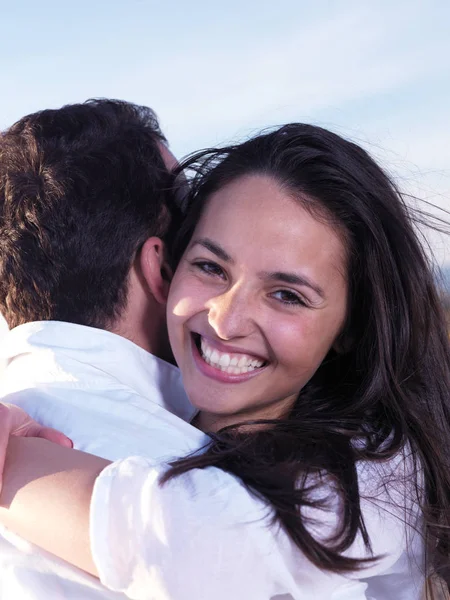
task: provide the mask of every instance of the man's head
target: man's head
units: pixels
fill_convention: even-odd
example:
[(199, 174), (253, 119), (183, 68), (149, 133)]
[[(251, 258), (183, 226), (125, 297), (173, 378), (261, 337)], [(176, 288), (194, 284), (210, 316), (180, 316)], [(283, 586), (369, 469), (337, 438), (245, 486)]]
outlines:
[[(67, 321), (100, 328), (115, 330), (132, 339), (139, 324), (123, 321), (124, 311), (142, 304), (142, 297), (148, 291), (157, 304), (164, 304), (164, 249), (160, 238), (166, 233), (170, 218), (170, 174), (161, 153), (165, 140), (154, 113), (150, 109), (119, 101), (93, 100), (83, 104), (69, 105), (57, 110), (46, 110), (23, 118), (0, 136), (0, 310), (11, 327), (27, 322), (41, 320)], [(153, 277), (158, 269), (161, 282)]]

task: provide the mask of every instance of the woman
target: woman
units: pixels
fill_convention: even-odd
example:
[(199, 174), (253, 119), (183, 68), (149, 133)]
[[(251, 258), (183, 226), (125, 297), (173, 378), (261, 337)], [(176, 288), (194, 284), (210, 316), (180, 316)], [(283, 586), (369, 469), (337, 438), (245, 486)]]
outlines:
[[(202, 579), (217, 578), (214, 598), (267, 598), (284, 593), (296, 598), (419, 598), (425, 570), (439, 569), (448, 562), (450, 483), (450, 468), (441, 451), (450, 443), (449, 378), (450, 355), (443, 317), (429, 266), (414, 230), (412, 219), (393, 183), (361, 148), (323, 129), (294, 123), (223, 150), (202, 152), (183, 166), (198, 168), (175, 253), (178, 264), (168, 301), (168, 326), (171, 343), (189, 398), (199, 410), (194, 425), (211, 434), (211, 443), (203, 451), (168, 465), (139, 458), (113, 464), (38, 440), (13, 440), (10, 445), (3, 503), (12, 507), (1, 518), (17, 531), (81, 567), (101, 575), (104, 584), (135, 598), (202, 598)], [(224, 490), (215, 488), (215, 467), (230, 472), (230, 487)], [(92, 495), (90, 534), (95, 565), (87, 544), (89, 503)], [(52, 502), (51, 531), (42, 508)]]

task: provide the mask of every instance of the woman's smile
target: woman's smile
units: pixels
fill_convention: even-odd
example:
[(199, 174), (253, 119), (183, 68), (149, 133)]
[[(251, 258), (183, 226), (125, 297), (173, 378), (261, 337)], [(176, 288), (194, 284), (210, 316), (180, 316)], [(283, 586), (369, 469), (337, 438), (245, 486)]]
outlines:
[(204, 337), (199, 334), (192, 334), (192, 351), (194, 360), (199, 369), (204, 375), (225, 383), (238, 383), (246, 381), (259, 374), (263, 371), (268, 364), (268, 362), (256, 356), (231, 349), (227, 349), (223, 344), (211, 340)]

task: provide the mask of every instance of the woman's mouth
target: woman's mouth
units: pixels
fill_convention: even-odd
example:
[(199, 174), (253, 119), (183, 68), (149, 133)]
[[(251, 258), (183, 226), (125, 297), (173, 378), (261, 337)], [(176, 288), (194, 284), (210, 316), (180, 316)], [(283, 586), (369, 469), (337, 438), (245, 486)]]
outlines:
[(213, 370), (219, 374), (235, 381), (245, 379), (250, 375), (255, 375), (260, 370), (266, 366), (267, 362), (258, 357), (243, 353), (227, 352), (223, 352), (211, 344), (202, 336), (198, 334), (192, 334), (194, 345), (202, 362), (210, 367), (208, 369), (208, 375)]

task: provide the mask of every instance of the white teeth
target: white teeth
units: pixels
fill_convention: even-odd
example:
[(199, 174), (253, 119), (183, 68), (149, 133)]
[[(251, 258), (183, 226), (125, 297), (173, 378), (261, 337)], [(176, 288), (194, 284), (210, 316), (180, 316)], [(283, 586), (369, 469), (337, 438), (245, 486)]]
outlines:
[(219, 361), (219, 365), (222, 367), (228, 367), (230, 364), (231, 360), (229, 355), (227, 354), (222, 354)]
[(210, 347), (202, 337), (200, 340), (201, 353), (205, 362), (218, 369), (225, 372), (238, 375), (244, 373), (250, 372), (259, 367), (263, 366), (264, 362), (246, 355), (231, 356), (227, 353), (220, 353), (215, 349)]
[(242, 356), (239, 361), (237, 366), (240, 368), (244, 368), (242, 367), (247, 366), (248, 362), (247, 358), (244, 356)]
[(203, 356), (207, 359), (210, 359), (212, 352), (211, 348), (208, 347), (205, 343), (202, 337), (201, 340), (201, 348)]

